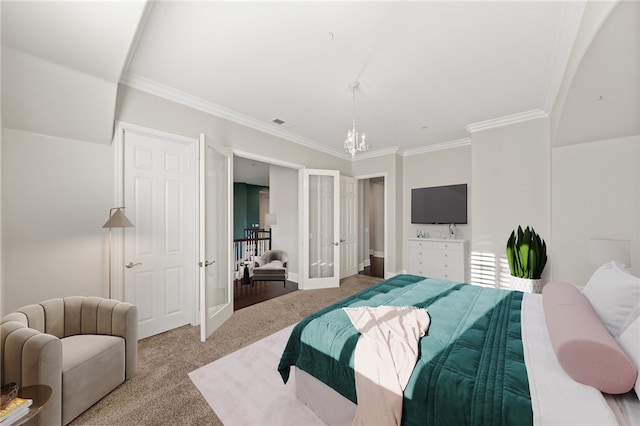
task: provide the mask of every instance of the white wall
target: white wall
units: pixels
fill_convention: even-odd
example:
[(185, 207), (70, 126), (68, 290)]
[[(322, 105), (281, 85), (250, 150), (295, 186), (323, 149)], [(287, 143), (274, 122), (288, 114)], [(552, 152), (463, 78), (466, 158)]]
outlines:
[[(509, 273), (505, 255), (506, 242), (512, 230), (520, 226), (532, 226), (535, 230), (546, 242), (552, 253), (554, 249), (551, 239), (550, 212), (550, 133), (548, 117), (485, 130), (472, 133), (472, 176), (473, 188), (471, 196), (471, 204), (473, 215), (473, 223), (471, 237), (471, 261), (473, 266), (480, 259), (491, 264), (483, 268), (471, 266), (471, 282), (504, 287), (509, 286)], [(547, 280), (550, 275), (551, 266), (548, 262), (542, 277)]]
[(3, 215), (4, 295), (2, 302), (4, 312), (49, 298), (77, 295), (106, 297), (108, 292), (107, 272), (108, 250), (108, 231), (101, 226), (107, 221), (113, 198), (113, 159), (111, 146), (43, 136), (4, 128), (2, 152)]
[(552, 114), (552, 195), (553, 279), (572, 282), (578, 285), (584, 285), (597, 266), (589, 264), (587, 253), (589, 237), (630, 239), (633, 274), (640, 275), (640, 171), (640, 2), (616, 2), (587, 2), (585, 12)]
[(473, 218), (471, 202), (471, 193), (473, 189), (471, 178), (471, 144), (448, 149), (443, 149), (417, 154), (405, 156), (404, 160), (403, 189), (403, 238), (416, 238), (418, 229), (429, 233), (430, 238), (439, 238), (448, 236), (448, 225), (437, 225), (411, 224), (411, 189), (417, 188), (455, 184), (468, 183), (468, 225), (456, 225), (456, 239), (471, 239), (471, 230)]
[[(0, 300), (5, 301), (4, 292), (4, 269), (3, 250), (4, 242), (2, 230), (3, 229), (2, 222), (3, 222), (2, 207), (5, 203), (0, 202)], [(3, 162), (2, 156), (4, 141), (4, 130), (2, 118), (2, 102), (0, 102), (0, 177), (4, 176), (3, 175), (2, 161)], [(3, 307), (4, 301), (0, 305), (0, 318), (3, 314)], [(2, 18), (2, 4), (0, 1), (0, 23)], [(0, 185), (0, 200), (2, 200), (2, 185)], [(2, 73), (0, 66), (0, 81), (2, 81), (1, 75)], [(1, 32), (0, 32), (0, 47), (2, 39)], [(0, 184), (2, 181), (0, 178)]]
[(269, 177), (270, 187), (270, 202), (269, 211), (277, 215), (277, 224), (272, 227), (272, 248), (285, 250), (289, 256), (288, 268), (289, 278), (291, 281), (298, 282), (299, 265), (298, 247), (298, 170), (272, 165), (270, 165)]
[(606, 140), (554, 148), (552, 163), (552, 185), (553, 275), (553, 280), (568, 281), (578, 285), (584, 285), (597, 267), (588, 262), (588, 246), (589, 238), (605, 238), (630, 240), (631, 246), (632, 272), (640, 277), (640, 136), (610, 140)]
[(384, 195), (385, 185), (384, 181), (374, 180), (370, 182), (369, 211), (370, 246), (373, 251), (373, 255), (377, 257), (384, 257), (385, 255), (384, 251), (385, 247), (384, 232), (385, 219), (384, 216)]

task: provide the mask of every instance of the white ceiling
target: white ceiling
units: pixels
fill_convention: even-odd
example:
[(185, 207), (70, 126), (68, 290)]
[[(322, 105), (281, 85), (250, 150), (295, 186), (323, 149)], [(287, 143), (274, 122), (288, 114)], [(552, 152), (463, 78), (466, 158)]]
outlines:
[[(190, 2), (166, 1), (154, 2), (134, 44), (121, 81), (126, 84), (209, 109), (223, 117), (344, 156), (342, 145), (352, 120), (352, 96), (349, 85), (357, 79), (361, 89), (356, 95), (356, 122), (358, 130), (365, 131), (373, 151), (416, 150), (426, 146), (457, 141), (469, 137), (465, 126), (512, 115), (550, 110), (584, 9), (584, 3), (571, 1), (429, 2)], [(276, 118), (286, 121), (287, 128), (271, 123)]]

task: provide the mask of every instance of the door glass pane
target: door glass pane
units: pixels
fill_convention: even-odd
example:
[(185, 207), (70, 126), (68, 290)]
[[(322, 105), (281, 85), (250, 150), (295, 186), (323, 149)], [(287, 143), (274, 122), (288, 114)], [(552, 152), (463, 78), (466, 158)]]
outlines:
[(227, 272), (225, 268), (229, 264), (228, 251), (225, 246), (225, 234), (228, 210), (224, 200), (228, 200), (227, 169), (227, 160), (225, 156), (208, 147), (207, 148), (207, 184), (206, 189), (207, 197), (206, 202), (207, 222), (206, 226), (207, 254), (207, 259), (216, 261), (206, 268), (207, 300), (208, 316), (212, 315), (230, 301), (229, 286), (227, 282)]
[(308, 210), (309, 218), (309, 278), (321, 278), (334, 276), (334, 240), (333, 242), (334, 228), (333, 218), (334, 210), (334, 177), (321, 175), (309, 175), (309, 206)]

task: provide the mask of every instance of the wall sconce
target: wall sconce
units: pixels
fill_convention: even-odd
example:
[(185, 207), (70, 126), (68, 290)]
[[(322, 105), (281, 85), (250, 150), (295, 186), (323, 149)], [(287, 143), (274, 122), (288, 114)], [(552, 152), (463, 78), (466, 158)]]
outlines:
[(109, 214), (109, 218), (102, 228), (108, 228), (109, 230), (109, 299), (111, 299), (112, 289), (112, 237), (111, 228), (121, 228), (134, 227), (133, 223), (125, 216), (124, 211), (125, 207), (118, 207), (114, 208), (111, 208)]
[(589, 242), (589, 262), (594, 265), (600, 266), (611, 261), (615, 261), (623, 264), (627, 267), (631, 267), (630, 246), (630, 240), (625, 240), (591, 238)]

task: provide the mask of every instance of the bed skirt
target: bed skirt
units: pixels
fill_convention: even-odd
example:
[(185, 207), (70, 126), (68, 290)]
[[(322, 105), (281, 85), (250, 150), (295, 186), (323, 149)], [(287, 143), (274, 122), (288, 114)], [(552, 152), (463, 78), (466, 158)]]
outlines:
[(296, 395), (298, 399), (306, 405), (326, 424), (330, 426), (351, 426), (353, 421), (357, 405), (314, 377), (302, 370), (294, 368)]

